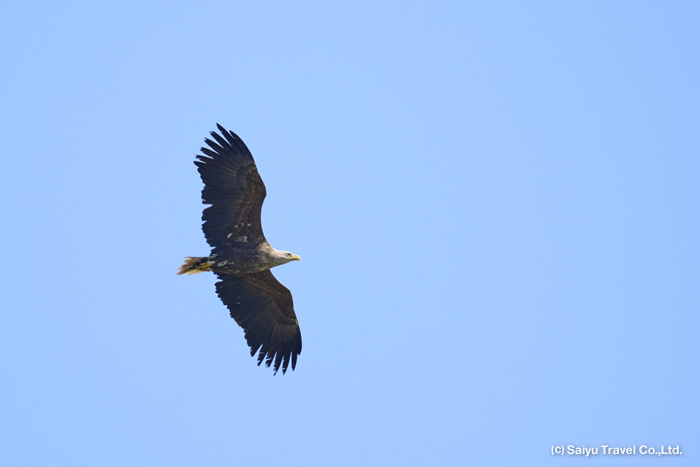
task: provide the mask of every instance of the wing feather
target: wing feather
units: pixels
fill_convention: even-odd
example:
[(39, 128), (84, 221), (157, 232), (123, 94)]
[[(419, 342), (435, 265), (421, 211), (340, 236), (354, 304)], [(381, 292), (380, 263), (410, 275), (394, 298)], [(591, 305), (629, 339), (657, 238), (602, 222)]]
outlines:
[(260, 349), (257, 357), (258, 365), (265, 361), (266, 365), (274, 368), (275, 374), (281, 367), (283, 374), (287, 371), (289, 363), (295, 369), (297, 357), (301, 352), (302, 342), (300, 330), (293, 306), (293, 300), (290, 291), (276, 279), (270, 271), (268, 270), (259, 273), (242, 276), (217, 273), (220, 280), (216, 285), (217, 294), (228, 308), (232, 317), (243, 328), (247, 342), (251, 349), (252, 357)]
[(266, 192), (265, 186), (259, 174), (252, 155), (241, 139), (234, 133), (224, 129), (221, 125), (217, 125), (223, 136), (211, 132), (214, 141), (208, 138), (204, 141), (209, 147), (201, 147), (202, 155), (198, 155), (195, 162), (203, 182), (202, 199), (204, 204), (210, 204), (203, 212), (203, 229), (206, 239), (214, 251), (230, 247), (240, 238), (245, 238), (249, 244), (257, 244), (265, 240), (261, 222), (261, 212)]

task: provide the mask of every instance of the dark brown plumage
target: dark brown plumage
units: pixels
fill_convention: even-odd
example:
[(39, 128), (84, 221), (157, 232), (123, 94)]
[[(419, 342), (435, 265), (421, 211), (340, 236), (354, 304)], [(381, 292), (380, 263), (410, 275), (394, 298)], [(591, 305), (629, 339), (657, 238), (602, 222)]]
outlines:
[(284, 374), (290, 362), (293, 370), (302, 348), (301, 334), (293, 306), (292, 294), (271, 273), (270, 268), (300, 258), (295, 254), (273, 249), (265, 238), (261, 223), (261, 212), (266, 190), (249, 149), (236, 134), (217, 125), (221, 135), (211, 131), (212, 139), (204, 139), (209, 148), (203, 147), (195, 162), (204, 184), (202, 192), (203, 203), (211, 205), (203, 210), (203, 231), (212, 251), (209, 257), (188, 257), (177, 274), (193, 274), (211, 270), (221, 279), (216, 284), (217, 293), (237, 323), (243, 328), (253, 357), (258, 352), (258, 364), (264, 362), (276, 372), (281, 368)]

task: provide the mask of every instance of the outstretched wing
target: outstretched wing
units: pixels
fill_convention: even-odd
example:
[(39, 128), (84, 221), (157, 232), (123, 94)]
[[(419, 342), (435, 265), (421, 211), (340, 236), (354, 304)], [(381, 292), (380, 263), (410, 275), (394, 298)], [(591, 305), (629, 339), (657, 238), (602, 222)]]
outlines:
[(214, 250), (224, 249), (238, 242), (245, 242), (255, 244), (265, 240), (261, 223), (261, 211), (266, 192), (265, 186), (257, 170), (252, 154), (240, 138), (234, 133), (216, 124), (223, 137), (215, 132), (210, 132), (214, 140), (204, 139), (208, 147), (201, 147), (203, 155), (198, 155), (196, 163), (204, 185), (202, 195), (203, 203), (212, 205), (203, 210), (203, 230), (207, 241)]
[(217, 274), (220, 280), (216, 285), (217, 294), (230, 311), (231, 315), (244, 330), (246, 339), (253, 357), (259, 349), (257, 360), (259, 366), (264, 360), (268, 367), (272, 364), (276, 375), (281, 365), (284, 375), (291, 359), (292, 370), (295, 368), (297, 357), (302, 351), (301, 333), (293, 307), (293, 300), (290, 291), (276, 279), (269, 270), (240, 277), (227, 274)]

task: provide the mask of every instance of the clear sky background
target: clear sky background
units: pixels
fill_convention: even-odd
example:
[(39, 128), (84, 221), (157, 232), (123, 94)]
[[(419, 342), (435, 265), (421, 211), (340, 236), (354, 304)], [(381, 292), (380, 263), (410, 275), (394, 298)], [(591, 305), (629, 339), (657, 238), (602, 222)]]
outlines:
[[(698, 377), (700, 288), (700, 3), (679, 1), (385, 2), (26, 2), (0, 4), (2, 204), (0, 465), (7, 466), (348, 466), (577, 465), (582, 459), (551, 456), (552, 445), (681, 446), (683, 456), (649, 459), (649, 465), (700, 465), (700, 386)], [(192, 160), (217, 121), (239, 134), (252, 150), (269, 191), (262, 217), (271, 244), (303, 258), (274, 272), (292, 290), (305, 344), (296, 371), (277, 375), (252, 360), (241, 331), (215, 295), (213, 275), (175, 276), (184, 256), (209, 253), (201, 229), (201, 183)], [(646, 457), (607, 458), (600, 453), (594, 465), (640, 465)]]

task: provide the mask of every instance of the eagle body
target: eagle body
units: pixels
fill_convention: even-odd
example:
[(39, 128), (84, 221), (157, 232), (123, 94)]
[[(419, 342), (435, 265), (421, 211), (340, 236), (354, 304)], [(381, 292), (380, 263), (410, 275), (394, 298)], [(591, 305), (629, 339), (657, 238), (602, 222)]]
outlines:
[(300, 258), (289, 252), (274, 249), (270, 244), (266, 242), (253, 246), (234, 246), (218, 252), (204, 258), (188, 258), (188, 260), (198, 260), (187, 262), (179, 269), (178, 274), (195, 274), (199, 272), (212, 271), (218, 274), (231, 274), (239, 276), (264, 271)]
[(269, 243), (264, 242), (252, 247), (248, 247), (234, 246), (230, 248), (214, 254), (214, 264), (211, 266), (213, 271), (219, 273), (242, 275), (264, 271), (300, 258), (296, 255), (289, 252), (274, 249)]
[(301, 335), (290, 291), (273, 276), (269, 269), (301, 258), (293, 253), (274, 249), (266, 240), (261, 226), (261, 211), (266, 189), (258, 173), (252, 155), (241, 139), (236, 134), (217, 125), (221, 135), (211, 131), (214, 140), (204, 139), (208, 147), (200, 148), (204, 155), (197, 156), (196, 164), (204, 185), (202, 192), (203, 203), (211, 205), (203, 211), (203, 232), (213, 251), (206, 257), (187, 257), (177, 274), (194, 274), (207, 271), (213, 271), (220, 279), (216, 284), (217, 294), (229, 310), (232, 317), (243, 329), (253, 357), (257, 353), (258, 366), (265, 360), (266, 366), (273, 366), (275, 374), (281, 368), (284, 374), (290, 362), (293, 370), (301, 350)]

